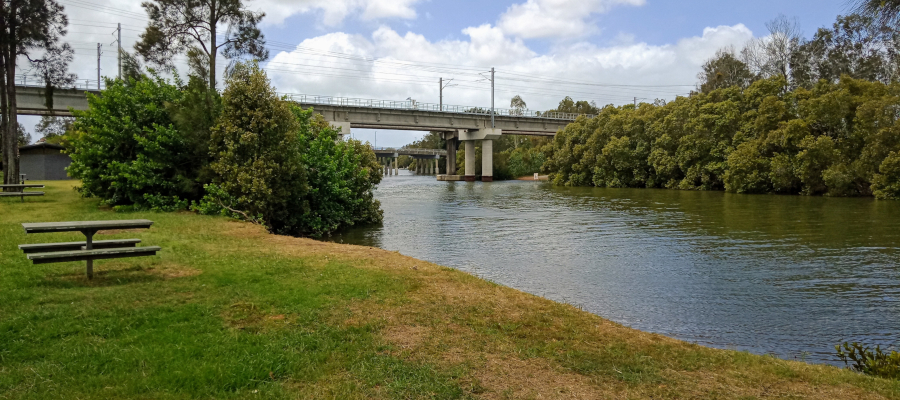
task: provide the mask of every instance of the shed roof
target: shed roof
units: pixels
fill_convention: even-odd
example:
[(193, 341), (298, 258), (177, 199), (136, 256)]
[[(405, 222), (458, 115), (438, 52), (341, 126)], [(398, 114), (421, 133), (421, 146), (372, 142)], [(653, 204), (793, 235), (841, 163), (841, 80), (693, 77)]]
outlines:
[(45, 143), (39, 143), (28, 145), (20, 146), (18, 150), (25, 150), (41, 148), (47, 148), (61, 150), (65, 150), (64, 146), (43, 142)]

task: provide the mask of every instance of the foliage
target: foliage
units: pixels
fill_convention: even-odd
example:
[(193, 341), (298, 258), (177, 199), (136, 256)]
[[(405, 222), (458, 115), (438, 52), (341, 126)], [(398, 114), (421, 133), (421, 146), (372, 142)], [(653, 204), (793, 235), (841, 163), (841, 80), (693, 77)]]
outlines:
[(580, 118), (559, 132), (545, 152), (547, 158), (543, 168), (557, 185), (615, 187), (657, 187), (708, 190), (725, 190), (738, 193), (773, 193), (840, 196), (868, 196), (874, 194), (880, 198), (896, 198), (900, 171), (896, 155), (900, 150), (900, 127), (895, 120), (895, 110), (900, 109), (900, 84), (885, 84), (843, 77), (837, 84), (822, 80), (811, 89), (784, 90), (788, 81), (781, 75), (755, 82), (744, 91), (736, 86), (676, 99), (666, 104), (643, 104), (636, 110), (632, 105), (604, 107), (596, 118)]
[[(145, 59), (154, 64), (169, 69), (173, 68), (173, 59), (176, 54), (185, 53), (193, 70), (214, 90), (216, 86), (216, 61), (218, 53), (222, 51), (226, 58), (233, 60), (248, 55), (260, 60), (268, 59), (268, 51), (265, 47), (265, 38), (257, 26), (266, 14), (248, 10), (241, 0), (151, 0), (142, 4), (148, 15), (150, 22), (135, 48)], [(218, 31), (225, 32), (223, 37), (218, 37)]]
[[(63, 7), (54, 0), (30, 0), (26, 1), (0, 1), (0, 141), (2, 145), (3, 183), (17, 183), (19, 178), (19, 161), (16, 143), (19, 138), (16, 86), (12, 78), (16, 75), (17, 68), (20, 63), (19, 56), (23, 56), (33, 64), (48, 81), (47, 95), (47, 105), (52, 105), (53, 85), (72, 77), (64, 72), (71, 58), (71, 49), (66, 44), (60, 44), (60, 39), (65, 36), (68, 23)], [(43, 58), (34, 57), (36, 52), (43, 53)]]
[(830, 29), (822, 28), (817, 31), (811, 40), (803, 42), (796, 48), (791, 60), (792, 69), (790, 77), (794, 86), (813, 87), (821, 78), (835, 83), (844, 75), (859, 79), (889, 83), (897, 77), (897, 57), (900, 50), (900, 33), (893, 29), (882, 25), (873, 24), (872, 18), (855, 15), (840, 16)]
[(214, 185), (207, 186), (207, 195), (195, 208), (201, 212), (231, 215), (263, 223), (274, 233), (320, 237), (353, 224), (381, 222), (382, 214), (372, 192), (381, 177), (375, 156), (370, 147), (354, 140), (338, 142), (338, 133), (319, 117), (313, 117), (313, 110), (300, 110), (279, 98), (258, 64), (237, 64), (233, 74), (228, 77), (222, 99), (222, 114), (211, 134), (212, 170), (215, 174)]
[(45, 115), (41, 117), (41, 119), (39, 123), (35, 125), (35, 132), (48, 143), (64, 145), (65, 146), (68, 142), (65, 136), (71, 129), (74, 122), (74, 117), (66, 117)]
[(854, 0), (855, 8), (854, 12), (877, 19), (881, 24), (895, 29), (900, 26), (900, 0)]
[(893, 351), (886, 353), (881, 350), (880, 346), (877, 346), (873, 349), (855, 342), (851, 343), (846, 342), (841, 345), (836, 345), (835, 347), (838, 357), (852, 370), (869, 375), (890, 379), (900, 379), (900, 353)]
[(700, 81), (700, 91), (704, 93), (708, 93), (712, 90), (734, 86), (745, 88), (753, 81), (754, 76), (747, 65), (739, 59), (734, 53), (733, 48), (719, 50), (713, 58), (704, 63), (702, 67), (702, 72), (697, 76)]
[(183, 204), (180, 199), (191, 199), (196, 185), (195, 171), (191, 170), (191, 154), (183, 150), (191, 145), (176, 128), (166, 105), (179, 102), (184, 96), (178, 87), (159, 77), (155, 76), (126, 85), (122, 80), (107, 80), (107, 89), (99, 96), (88, 95), (89, 110), (74, 112), (76, 119), (73, 128), (72, 147), (68, 150), (73, 162), (68, 171), (71, 176), (82, 181), (81, 193), (86, 196), (95, 196), (112, 206), (134, 206), (138, 208), (168, 208), (174, 204)]

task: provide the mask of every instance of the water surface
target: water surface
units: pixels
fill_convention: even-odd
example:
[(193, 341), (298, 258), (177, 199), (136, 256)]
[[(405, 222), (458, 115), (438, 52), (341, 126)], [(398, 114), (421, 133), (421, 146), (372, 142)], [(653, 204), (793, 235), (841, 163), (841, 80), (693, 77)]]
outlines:
[(378, 247), (469, 272), (504, 285), (556, 300), (575, 304), (608, 319), (636, 328), (714, 347), (741, 350), (812, 362), (837, 363), (832, 346), (846, 340), (889, 346), (900, 343), (900, 202), (797, 196), (736, 195), (724, 193), (634, 189), (560, 188), (545, 183), (521, 181), (485, 183), (437, 182), (433, 177), (413, 176), (402, 170), (403, 176), (386, 177), (375, 193), (386, 213), (383, 226), (354, 229), (337, 236), (332, 240)]

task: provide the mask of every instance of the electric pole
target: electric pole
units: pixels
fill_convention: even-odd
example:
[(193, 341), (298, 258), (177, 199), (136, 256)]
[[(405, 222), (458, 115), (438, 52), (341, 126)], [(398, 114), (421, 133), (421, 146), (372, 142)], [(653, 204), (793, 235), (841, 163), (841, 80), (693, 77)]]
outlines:
[(444, 83), (442, 76), (439, 81), (440, 92), (439, 97), (440, 111), (443, 111), (443, 90), (449, 87), (456, 86), (458, 85), (451, 84), (453, 80), (454, 79), (448, 79), (445, 84), (445, 81)]
[(100, 90), (100, 86), (101, 68), (100, 69), (101, 63), (101, 45), (99, 42), (97, 45), (97, 82), (98, 80), (97, 87), (98, 92)]
[(637, 107), (637, 99), (638, 98), (634, 97), (634, 104), (636, 110)]
[(492, 129), (495, 128), (495, 120), (494, 116), (495, 112), (494, 104), (495, 96), (494, 97), (495, 91), (494, 93), (495, 85), (495, 68), (491, 67), (491, 117)]
[(118, 51), (117, 55), (118, 67), (118, 75), (119, 79), (122, 79), (122, 55), (121, 32), (121, 23), (118, 23), (117, 32), (117, 37)]

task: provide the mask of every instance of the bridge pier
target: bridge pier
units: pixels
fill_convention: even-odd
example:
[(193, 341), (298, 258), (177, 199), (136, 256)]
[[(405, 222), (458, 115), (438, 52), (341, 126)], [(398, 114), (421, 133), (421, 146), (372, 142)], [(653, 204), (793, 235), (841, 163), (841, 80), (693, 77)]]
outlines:
[(486, 139), (482, 141), (482, 182), (493, 182), (493, 168), (492, 154), (493, 156), (492, 143), (493, 141), (490, 139)]
[(475, 142), (471, 140), (464, 141), (465, 161), (465, 171), (464, 178), (466, 182), (474, 182), (476, 177), (475, 174), (476, 170), (475, 169)]
[(457, 135), (455, 133), (451, 134), (445, 134), (447, 156), (446, 163), (446, 175), (456, 175), (457, 171), (456, 160), (456, 153), (458, 142)]
[(395, 157), (393, 158), (394, 166), (394, 174), (395, 176), (399, 176), (399, 165), (398, 158), (400, 157)]

